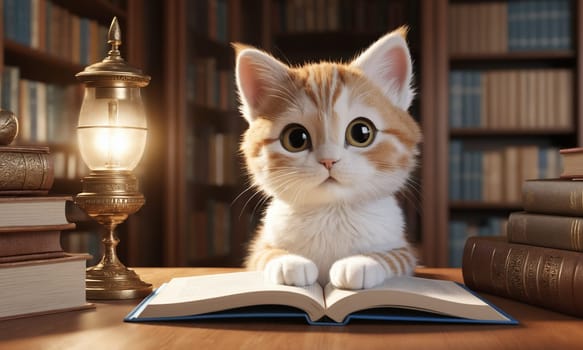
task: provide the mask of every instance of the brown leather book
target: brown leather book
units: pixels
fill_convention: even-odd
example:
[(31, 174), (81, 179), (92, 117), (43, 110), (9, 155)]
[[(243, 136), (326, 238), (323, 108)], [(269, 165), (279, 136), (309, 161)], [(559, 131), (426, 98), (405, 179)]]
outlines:
[(544, 247), (577, 251), (583, 253), (583, 217), (564, 216), (540, 214), (523, 212), (515, 212), (510, 214), (507, 227), (507, 237), (508, 241), (514, 243), (527, 244)]
[(523, 205), (525, 211), (535, 213), (571, 216), (583, 216), (583, 181), (579, 180), (538, 179), (536, 180), (529, 180), (524, 182), (522, 187)]
[(577, 252), (510, 243), (502, 237), (470, 237), (466, 242), (463, 255), (462, 271), (465, 284), (473, 290), (497, 295), (513, 299), (567, 314), (583, 317), (583, 300), (579, 295), (583, 288), (583, 254)]
[(563, 171), (560, 178), (572, 179), (573, 178), (583, 178), (583, 167), (582, 163), (583, 157), (583, 147), (576, 147), (578, 148), (561, 149), (560, 154), (562, 159), (563, 167)]
[(62, 248), (60, 240), (62, 230), (75, 228), (75, 224), (67, 224), (35, 230), (30, 229), (25, 231), (14, 231), (12, 232), (0, 231), (0, 263), (12, 262), (60, 257), (66, 255)]
[(49, 148), (42, 146), (0, 146), (0, 195), (14, 195), (35, 194), (40, 195), (48, 193), (52, 186), (54, 181), (54, 176), (53, 161), (49, 154)]

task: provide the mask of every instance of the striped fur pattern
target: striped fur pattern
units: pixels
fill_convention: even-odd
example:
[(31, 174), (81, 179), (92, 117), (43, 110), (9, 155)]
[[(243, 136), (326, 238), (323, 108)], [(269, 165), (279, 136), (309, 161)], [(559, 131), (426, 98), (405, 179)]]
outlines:
[(411, 59), (405, 39), (405, 30), (401, 28), (382, 37), (350, 63), (319, 62), (297, 67), (288, 66), (263, 51), (236, 43), (237, 59), (236, 75), (242, 114), (249, 124), (241, 146), (253, 184), (271, 199), (261, 225), (250, 247), (246, 265), (250, 269), (262, 269), (273, 282), (294, 285), (308, 285), (317, 281), (324, 284), (330, 281), (338, 287), (351, 289), (370, 288), (393, 276), (411, 274), (416, 264), (415, 253), (406, 241), (403, 214), (393, 195), (408, 185), (410, 172), (415, 168), (421, 134), (419, 127), (407, 111), (413, 97)]

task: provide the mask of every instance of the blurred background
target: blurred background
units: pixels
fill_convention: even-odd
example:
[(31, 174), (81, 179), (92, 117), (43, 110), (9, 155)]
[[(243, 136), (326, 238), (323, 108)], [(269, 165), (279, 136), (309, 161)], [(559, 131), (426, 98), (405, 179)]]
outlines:
[[(2, 108), (16, 112), (22, 127), (17, 144), (48, 144), (55, 161), (55, 193), (75, 194), (81, 192), (80, 179), (88, 173), (78, 154), (76, 127), (84, 87), (73, 77), (86, 66), (105, 58), (107, 29), (114, 15), (120, 20), (123, 38), (121, 53), (128, 62), (153, 78), (149, 86), (143, 90), (147, 107), (149, 134), (145, 155), (136, 172), (147, 204), (117, 230), (122, 242), (117, 250), (123, 261), (131, 266), (239, 266), (265, 203), (250, 189), (237, 149), (246, 122), (239, 116), (234, 85), (234, 53), (229, 43), (238, 41), (263, 49), (289, 64), (318, 60), (349, 60), (383, 34), (405, 24), (409, 27), (408, 41), (413, 55), (417, 96), (409, 112), (421, 124), (424, 134), (419, 168), (410, 187), (400, 195), (408, 224), (407, 236), (419, 249), (422, 264), (429, 266), (459, 266), (464, 241), (470, 235), (503, 235), (508, 214), (521, 209), (521, 183), (528, 178), (556, 178), (562, 169), (558, 149), (581, 145), (583, 136), (581, 100), (581, 65), (583, 57), (580, 18), (583, 8), (580, 0), (469, 1), (423, 0), (402, 1), (360, 0), (84, 0), (2, 0)], [(64, 249), (101, 255), (98, 228), (86, 222), (62, 236)]]

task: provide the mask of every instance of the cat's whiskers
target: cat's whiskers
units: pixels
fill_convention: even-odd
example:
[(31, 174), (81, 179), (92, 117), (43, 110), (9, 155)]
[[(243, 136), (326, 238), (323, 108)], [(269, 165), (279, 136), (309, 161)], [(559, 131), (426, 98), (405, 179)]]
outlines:
[(401, 191), (406, 198), (409, 203), (413, 204), (415, 209), (416, 213), (422, 216), (422, 208), (421, 203), (423, 199), (422, 194), (419, 188), (417, 188), (421, 185), (417, 183), (414, 179), (410, 178), (405, 185)]
[(299, 185), (303, 182), (302, 181), (301, 177), (293, 175), (302, 173), (298, 171), (294, 172), (296, 173), (283, 172), (280, 174), (275, 175), (275, 179), (277, 180), (273, 189), (277, 193), (288, 192), (291, 199), (291, 205), (299, 204), (301, 199), (306, 196), (305, 191), (301, 191), (302, 186)]
[(257, 186), (253, 185), (250, 185), (252, 184), (248, 183), (246, 184), (247, 188), (240, 193), (231, 201), (230, 206), (232, 207), (243, 195), (252, 190)]
[(259, 190), (257, 186), (253, 185), (249, 187), (238, 196), (237, 197), (231, 204), (232, 206), (234, 202), (240, 198), (242, 194), (251, 190), (256, 190), (245, 202), (243, 205), (239, 214), (239, 218), (240, 220), (246, 208), (257, 195), (262, 195), (263, 191)]

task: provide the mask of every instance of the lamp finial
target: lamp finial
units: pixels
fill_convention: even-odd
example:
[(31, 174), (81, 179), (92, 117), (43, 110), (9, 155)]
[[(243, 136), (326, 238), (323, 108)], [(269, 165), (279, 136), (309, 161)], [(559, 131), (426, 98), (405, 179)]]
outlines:
[(114, 17), (111, 23), (108, 33), (108, 39), (107, 43), (111, 45), (111, 49), (108, 54), (111, 56), (120, 56), (119, 47), (122, 43), (121, 34), (121, 30), (118, 22), (117, 17)]

